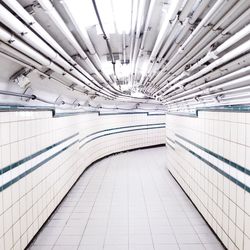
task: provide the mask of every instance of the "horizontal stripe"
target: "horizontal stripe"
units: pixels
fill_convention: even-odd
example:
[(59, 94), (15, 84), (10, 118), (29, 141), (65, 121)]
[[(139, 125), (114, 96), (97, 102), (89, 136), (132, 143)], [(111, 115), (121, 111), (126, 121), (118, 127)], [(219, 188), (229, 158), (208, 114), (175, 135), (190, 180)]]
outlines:
[(31, 111), (35, 112), (38, 111), (48, 111), (52, 112), (54, 118), (79, 115), (89, 114), (94, 113), (99, 115), (97, 116), (114, 115), (141, 115), (143, 114), (149, 116), (161, 116), (166, 114), (164, 113), (153, 113), (142, 111), (134, 112), (136, 111), (124, 112), (117, 112), (103, 113), (100, 111), (90, 111), (70, 112), (56, 112), (56, 110), (54, 106), (33, 106), (15, 105), (0, 105), (0, 111), (7, 112), (12, 112)]
[(167, 136), (166, 137), (167, 139), (173, 143), (174, 143), (176, 142)]
[(24, 172), (16, 177), (10, 181), (1, 186), (0, 187), (0, 192), (4, 190), (26, 176), (34, 171), (48, 162), (60, 154), (68, 149), (80, 141), (76, 140), (69, 145), (60, 150), (44, 160), (37, 164), (33, 167)]
[(161, 113), (157, 113), (153, 114), (155, 113), (143, 112), (119, 112), (115, 113), (117, 112), (103, 113), (99, 112), (100, 117), (101, 116), (110, 115), (129, 115), (133, 114), (131, 115), (138, 114), (144, 114), (148, 116), (157, 115), (165, 115), (165, 113), (159, 114)]
[(170, 144), (170, 143), (166, 141), (166, 144), (174, 150), (176, 149)]
[(176, 140), (176, 144), (177, 144), (197, 158), (202, 161), (209, 166), (228, 179), (233, 182), (240, 187), (245, 190), (249, 193), (250, 193), (250, 187), (249, 187), (235, 178), (230, 175), (216, 166), (199, 155), (197, 154), (193, 151), (188, 148), (181, 143), (177, 141)]
[(103, 137), (115, 134), (124, 133), (137, 131), (144, 130), (156, 129), (161, 128), (165, 128), (165, 126), (160, 126), (156, 127), (151, 127), (141, 128), (130, 130), (117, 131), (112, 133), (108, 133), (103, 135), (100, 135), (91, 139), (83, 144), (83, 145), (80, 146), (80, 149), (84, 146), (92, 141), (97, 139)]
[(36, 157), (61, 144), (73, 138), (79, 134), (80, 133), (76, 133), (72, 135), (49, 146), (43, 149), (42, 149), (35, 153), (16, 162), (9, 165), (5, 167), (0, 170), (0, 175), (1, 175), (13, 169), (30, 160), (31, 160)]
[(234, 168), (248, 175), (250, 175), (250, 170), (247, 169), (234, 162), (227, 159), (222, 156), (215, 153), (206, 148), (202, 147), (201, 145), (197, 144), (182, 136), (178, 134), (176, 134), (176, 136), (185, 141), (191, 144), (207, 153), (224, 162)]
[[(77, 143), (79, 143), (78, 139), (73, 142), (60, 150), (29, 169), (20, 174), (11, 180), (0, 186), (0, 192), (4, 190), (10, 186), (34, 171), (63, 152), (72, 146)], [(15, 168), (16, 168), (26, 162), (31, 160), (40, 155), (52, 149), (73, 138), (78, 135), (80, 133), (76, 133), (68, 137), (37, 152), (16, 162), (5, 167), (1, 169), (0, 173), (1, 175)], [(140, 130), (144, 130), (160, 128), (165, 128), (165, 124), (163, 123), (159, 123), (155, 124), (150, 124), (142, 125), (130, 126), (120, 127), (99, 131), (92, 134), (97, 134), (103, 132), (115, 130), (119, 129), (128, 128), (140, 127), (140, 128), (113, 132), (114, 133), (103, 134), (105, 135), (100, 135), (88, 141), (83, 145), (80, 148), (91, 141), (106, 136), (121, 133), (136, 131)], [(141, 128), (143, 126), (145, 126), (145, 128)], [(158, 126), (161, 125), (163, 126)], [(91, 135), (87, 136), (88, 137)]]
[(149, 126), (159, 126), (164, 125), (165, 127), (165, 123), (156, 123), (154, 124), (137, 125), (133, 125), (129, 126), (118, 127), (107, 129), (101, 130), (90, 134), (81, 139), (80, 138), (80, 142), (81, 142), (85, 139), (96, 134), (100, 134), (98, 133), (109, 131), (121, 129), (132, 128), (138, 127)]
[(250, 105), (224, 105), (220, 106), (215, 106), (209, 107), (195, 108), (197, 109), (193, 112), (166, 112), (167, 115), (184, 116), (189, 117), (196, 118), (199, 116), (199, 112), (201, 111), (208, 112), (227, 112), (240, 113), (244, 112), (245, 113), (249, 113), (250, 111)]

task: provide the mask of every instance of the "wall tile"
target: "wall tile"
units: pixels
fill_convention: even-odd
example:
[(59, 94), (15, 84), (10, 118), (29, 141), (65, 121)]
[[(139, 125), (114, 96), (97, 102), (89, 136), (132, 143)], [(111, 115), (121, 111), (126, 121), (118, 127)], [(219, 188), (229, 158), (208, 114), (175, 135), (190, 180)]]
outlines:
[[(244, 184), (250, 187), (250, 177), (244, 172), (244, 168), (250, 169), (250, 151), (248, 146), (248, 132), (250, 131), (249, 122), (250, 117), (249, 113), (225, 112), (212, 112), (200, 111), (197, 118), (185, 117), (185, 123), (182, 117), (170, 115), (166, 115), (166, 133), (179, 134), (194, 143), (198, 144), (198, 146), (176, 137), (176, 141), (182, 143), (186, 148), (178, 146), (178, 150), (173, 150), (167, 146), (167, 158), (169, 162), (168, 168), (184, 189), (228, 249), (246, 249), (248, 242), (250, 229), (248, 220), (250, 212), (250, 198), (249, 189), (244, 190)], [(201, 148), (201, 146), (226, 159), (219, 159)], [(201, 171), (199, 166), (203, 166)]]
[(16, 176), (30, 170), (35, 166), (43, 161), (43, 165), (0, 192), (0, 212), (0, 249), (24, 249), (32, 238), (52, 212), (85, 168), (94, 161), (99, 158), (117, 151), (146, 146), (165, 143), (165, 128), (142, 130), (110, 135), (96, 139), (83, 146), (79, 151), (79, 141), (69, 148), (61, 152), (60, 155), (51, 159), (45, 163), (46, 159), (64, 148), (71, 143), (99, 130), (104, 130), (118, 127), (165, 123), (165, 116), (151, 116), (138, 114), (124, 115), (99, 116), (95, 114), (52, 118), (51, 112), (0, 112), (0, 160), (1, 168), (17, 162), (76, 133), (80, 133), (76, 137), (64, 142), (59, 146), (55, 146), (32, 159), (19, 165), (0, 176), (0, 184), (2, 187), (3, 181), (11, 180)]

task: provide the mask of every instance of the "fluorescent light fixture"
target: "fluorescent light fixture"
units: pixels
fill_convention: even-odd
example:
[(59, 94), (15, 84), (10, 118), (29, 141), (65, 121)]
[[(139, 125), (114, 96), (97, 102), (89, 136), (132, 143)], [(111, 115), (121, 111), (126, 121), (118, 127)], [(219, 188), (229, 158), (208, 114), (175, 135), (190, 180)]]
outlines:
[(146, 75), (147, 71), (148, 62), (147, 64), (148, 57), (147, 56), (147, 60), (146, 60), (141, 64), (141, 68), (140, 69), (141, 73), (143, 76)]
[[(130, 31), (131, 13), (132, 9), (131, 0), (96, 0), (97, 7), (105, 30), (108, 34), (112, 34), (116, 32), (121, 33), (129, 33)], [(83, 26), (86, 28), (93, 26), (97, 26), (97, 33), (100, 34), (102, 33), (93, 7), (92, 0), (62, 0), (67, 7), (78, 24), (79, 26)]]
[(77, 0), (63, 0), (64, 3), (67, 7), (76, 21), (79, 25), (80, 26), (88, 27), (99, 24), (98, 23), (98, 20), (95, 13), (92, 2), (91, 0), (85, 0), (81, 1)]
[(138, 91), (134, 91), (136, 92), (132, 92), (131, 95), (133, 97), (141, 98), (145, 98), (145, 95), (142, 93)]
[(114, 13), (116, 26), (118, 33), (122, 34), (123, 33), (129, 34), (130, 33), (131, 23), (132, 2), (131, 0), (111, 0), (114, 9)]
[(106, 74), (107, 73), (108, 75), (112, 75), (113, 73), (113, 66), (111, 62), (109, 61), (105, 61), (103, 62), (102, 63), (102, 68)]

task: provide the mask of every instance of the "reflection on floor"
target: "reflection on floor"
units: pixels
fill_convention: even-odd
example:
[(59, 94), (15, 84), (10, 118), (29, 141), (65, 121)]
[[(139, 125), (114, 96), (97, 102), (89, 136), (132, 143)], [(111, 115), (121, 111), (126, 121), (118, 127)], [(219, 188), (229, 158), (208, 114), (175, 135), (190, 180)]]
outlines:
[(193, 250), (208, 249), (213, 250), (224, 249), (191, 203), (170, 174), (166, 168), (165, 147), (119, 154), (102, 160), (89, 169), (79, 180), (32, 243), (29, 249), (54, 249), (111, 250), (163, 250), (186, 249)]

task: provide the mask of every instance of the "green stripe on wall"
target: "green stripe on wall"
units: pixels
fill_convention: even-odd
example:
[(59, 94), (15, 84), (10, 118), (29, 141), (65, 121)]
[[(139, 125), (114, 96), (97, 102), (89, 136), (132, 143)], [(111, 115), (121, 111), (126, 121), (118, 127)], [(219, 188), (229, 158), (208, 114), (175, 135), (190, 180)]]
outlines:
[(233, 182), (240, 187), (245, 190), (249, 193), (250, 193), (250, 187), (249, 187), (235, 178), (230, 175), (219, 168), (217, 167), (213, 164), (191, 150), (185, 146), (181, 143), (177, 141), (176, 140), (176, 144), (177, 144), (190, 153), (197, 158), (202, 161), (209, 166), (228, 179)]
[(185, 141), (209, 154), (222, 161), (236, 169), (248, 175), (250, 175), (250, 170), (247, 169), (234, 162), (227, 159), (222, 156), (215, 153), (208, 149), (201, 146), (202, 145), (197, 144), (182, 136), (178, 134), (176, 134), (176, 136)]

